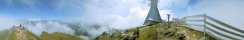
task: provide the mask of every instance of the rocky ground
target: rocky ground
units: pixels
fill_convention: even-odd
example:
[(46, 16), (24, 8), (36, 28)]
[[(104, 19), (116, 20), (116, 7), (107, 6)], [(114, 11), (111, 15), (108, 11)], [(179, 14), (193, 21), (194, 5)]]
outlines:
[[(115, 33), (109, 34), (105, 32), (96, 38), (96, 40), (204, 40), (204, 36), (203, 32), (198, 31), (187, 27), (186, 26), (173, 23), (170, 24), (170, 26), (168, 26), (168, 23), (160, 23), (156, 24), (149, 26), (138, 27), (138, 28), (129, 29), (125, 31), (113, 32)], [(206, 35), (205, 39), (208, 40), (216, 40), (216, 39), (210, 36)]]

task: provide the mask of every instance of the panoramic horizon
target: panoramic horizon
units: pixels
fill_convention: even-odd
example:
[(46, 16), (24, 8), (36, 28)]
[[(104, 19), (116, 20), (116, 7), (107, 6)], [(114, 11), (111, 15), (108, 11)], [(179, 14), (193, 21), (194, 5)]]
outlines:
[[(99, 36), (105, 32), (113, 33), (114, 31), (121, 30), (126, 30), (141, 27), (148, 26), (152, 25), (143, 25), (146, 23), (145, 21), (151, 22), (156, 20), (156, 23), (162, 23), (166, 22), (166, 23), (170, 22), (175, 23), (173, 22), (179, 22), (174, 20), (180, 19), (179, 20), (186, 18), (188, 16), (201, 15), (205, 15), (200, 18), (189, 18), (189, 20), (184, 20), (186, 21), (182, 24), (186, 24), (192, 29), (206, 33), (205, 32), (205, 28), (203, 27), (196, 26), (192, 26), (192, 24), (196, 24), (203, 25), (205, 26), (205, 22), (189, 22), (190, 19), (199, 19), (200, 21), (204, 20), (226, 30), (222, 31), (217, 29), (219, 28), (213, 27), (209, 27), (212, 28), (212, 29), (231, 37), (222, 36), (220, 35), (216, 36), (217, 38), (224, 39), (232, 39), (232, 37), (238, 39), (243, 39), (243, 35), (244, 21), (244, 16), (242, 16), (244, 12), (244, 4), (244, 0), (0, 0), (0, 31), (6, 30), (16, 27), (14, 26), (24, 25), (25, 28), (34, 34), (38, 36), (41, 36), (44, 31), (48, 33), (52, 33), (59, 32), (72, 35), (80, 36), (80, 38), (82, 38), (86, 40), (95, 40), (95, 38)], [(152, 5), (151, 1), (156, 1), (157, 4)], [(208, 25), (208, 23), (206, 24), (209, 26), (213, 26), (212, 24)], [(170, 14), (169, 20), (168, 18), (168, 14)], [(180, 24), (174, 23), (178, 25), (183, 25), (181, 24)], [(229, 27), (223, 27), (227, 25)], [(204, 19), (203, 18), (208, 18), (206, 20)], [(152, 14), (154, 13), (159, 13), (157, 14)], [(148, 18), (147, 16), (152, 16)], [(234, 33), (229, 33), (229, 32), (233, 32)], [(218, 35), (216, 34), (211, 34), (214, 35)], [(150, 21), (147, 20), (152, 20)], [(211, 33), (213, 32), (208, 32)]]

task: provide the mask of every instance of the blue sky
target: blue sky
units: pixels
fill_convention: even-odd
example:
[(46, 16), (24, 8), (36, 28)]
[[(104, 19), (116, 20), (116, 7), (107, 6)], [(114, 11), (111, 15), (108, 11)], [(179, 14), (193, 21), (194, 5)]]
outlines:
[[(148, 1), (150, 0), (0, 0), (0, 17), (6, 18), (23, 19), (42, 19), (47, 20), (51, 19), (55, 20), (72, 19), (85, 19), (98, 21), (99, 20), (110, 20), (123, 19), (131, 21), (132, 20), (138, 21), (139, 19), (142, 23), (143, 22), (149, 10), (149, 5)], [(234, 23), (240, 21), (239, 19), (244, 17), (240, 15), (238, 15), (243, 13), (243, 7), (242, 9), (244, 2), (243, 0), (220, 0), (222, 1), (216, 0), (159, 0), (158, 4), (158, 8), (161, 13), (160, 14), (163, 19), (167, 17), (163, 14), (172, 14), (174, 18), (181, 17), (190, 15), (194, 15), (206, 13), (209, 15), (222, 21), (227, 21), (228, 24), (229, 23)], [(228, 17), (232, 17), (232, 19), (226, 20), (222, 20), (220, 19), (230, 18)], [(218, 16), (214, 16), (217, 15), (218, 15), (221, 14), (227, 17)], [(228, 21), (232, 20), (236, 22), (228, 22)], [(230, 15), (236, 15), (234, 16), (228, 16)], [(244, 23), (244, 22), (240, 22), (243, 23)]]
[[(76, 19), (83, 22), (94, 23), (104, 25), (108, 25), (112, 27), (110, 28), (120, 29), (124, 29), (136, 27), (141, 26), (144, 22), (148, 12), (150, 8), (149, 4), (149, 0), (0, 0), (0, 26), (3, 27), (10, 27), (13, 25), (19, 24), (23, 21), (19, 21), (19, 19), (27, 19), (27, 21), (38, 20), (66, 20), (71, 20)], [(188, 6), (188, 1), (190, 0), (175, 1), (177, 0), (159, 0), (158, 4), (158, 8), (162, 19), (164, 20), (167, 18), (166, 14), (179, 15), (177, 14), (185, 11)], [(191, 3), (189, 4), (195, 4), (193, 3), (195, 2)]]
[[(90, 0), (79, 0), (80, 2), (80, 4), (76, 4), (78, 3), (79, 3), (79, 2), (64, 0), (0, 0), (0, 15), (3, 16), (12, 17), (20, 19), (28, 19), (32, 18), (43, 19), (61, 19), (74, 18), (78, 17), (79, 18), (82, 14), (83, 12), (81, 11), (87, 11), (82, 8), (87, 5), (82, 5), (87, 3), (86, 2)], [(190, 0), (188, 1), (190, 2), (185, 5), (184, 3), (183, 5), (173, 1), (168, 3), (171, 3), (166, 5), (168, 6), (167, 7), (163, 7), (160, 9), (165, 9), (174, 10), (171, 12), (176, 13), (175, 15), (181, 15), (181, 13), (185, 11), (186, 9), (187, 11), (186, 5), (188, 6), (189, 5), (193, 5), (198, 1), (196, 0)], [(125, 15), (128, 13), (123, 13), (125, 14), (121, 14), (121, 15)], [(107, 5), (105, 4), (97, 4), (100, 5)], [(79, 8), (77, 9), (76, 5), (78, 5)], [(145, 0), (143, 1), (147, 1), (149, 0)], [(180, 14), (177, 14), (178, 12)], [(86, 1), (85, 2), (84, 2), (82, 1)], [(78, 10), (79, 12), (76, 11)], [(94, 5), (93, 3), (92, 5)], [(120, 10), (119, 8), (118, 10)], [(72, 3), (73, 2), (75, 3)], [(63, 5), (65, 6), (62, 6)]]
[(72, 8), (68, 9), (70, 8), (61, 8), (63, 9), (58, 8), (60, 4), (58, 3), (61, 1), (57, 0), (0, 0), (0, 15), (3, 16), (12, 17), (20, 19), (29, 19), (33, 18), (48, 19), (64, 19), (69, 18), (74, 16), (76, 14), (72, 14), (72, 12), (68, 12), (68, 10), (72, 10)]

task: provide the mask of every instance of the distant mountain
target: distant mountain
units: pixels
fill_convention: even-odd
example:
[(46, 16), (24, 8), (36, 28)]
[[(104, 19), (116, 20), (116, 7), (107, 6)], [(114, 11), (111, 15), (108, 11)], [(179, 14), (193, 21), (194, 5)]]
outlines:
[(7, 40), (39, 40), (39, 37), (38, 37), (29, 31), (27, 30), (18, 29), (14, 27), (9, 29), (8, 29), (0, 32), (0, 37), (1, 35), (0, 39)]
[(78, 36), (74, 36), (62, 33), (55, 32), (55, 33), (50, 34), (46, 32), (43, 32), (41, 36), (41, 40), (83, 40)]
[(55, 33), (49, 34), (46, 32), (42, 32), (44, 33), (40, 36), (42, 37), (37, 36), (28, 30), (21, 29), (15, 28), (13, 26), (13, 28), (6, 30), (1, 31), (0, 34), (0, 39), (3, 40), (83, 40), (78, 36), (73, 36), (68, 34), (60, 33)]
[(83, 21), (68, 21), (52, 20), (23, 20), (24, 25), (28, 27), (27, 30), (29, 30), (35, 34), (39, 36), (40, 35), (41, 35), (43, 31), (45, 31), (49, 33), (59, 32), (62, 33), (73, 35), (80, 36), (84, 36), (81, 38), (87, 38), (89, 40), (89, 39), (93, 39), (103, 32), (106, 31), (112, 30), (114, 28), (110, 28), (106, 25), (99, 24), (91, 22)]

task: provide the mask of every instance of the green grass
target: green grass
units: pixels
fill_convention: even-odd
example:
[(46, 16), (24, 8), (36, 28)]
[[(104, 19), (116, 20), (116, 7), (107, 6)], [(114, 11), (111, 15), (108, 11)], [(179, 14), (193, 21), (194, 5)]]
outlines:
[(8, 40), (17, 40), (16, 37), (17, 30), (16, 32), (16, 30), (12, 30), (9, 36), (8, 35)]
[(0, 32), (0, 39), (6, 40), (9, 34), (10, 30), (4, 30)]
[(26, 30), (27, 38), (30, 40), (40, 40), (40, 38), (31, 32)]
[(156, 38), (157, 35), (157, 32), (155, 27), (153, 27), (147, 26), (149, 27), (145, 27), (141, 29), (140, 29), (139, 33), (139, 37), (138, 40), (156, 40), (157, 36)]
[[(27, 30), (23, 30), (19, 31), (19, 32), (23, 32), (23, 34), (18, 34), (21, 35), (26, 35), (22, 37), (26, 40), (82, 40), (80, 37), (76, 36), (68, 35), (70, 34), (59, 33), (55, 32), (57, 33), (48, 34), (47, 32), (42, 32), (44, 33), (40, 36), (41, 37), (37, 36), (31, 32)], [(14, 29), (16, 30), (12, 30), (10, 33), (10, 30), (5, 30), (0, 32), (0, 40), (19, 40), (17, 38), (19, 37), (15, 35), (17, 35), (18, 31), (19, 30)]]
[[(132, 33), (137, 32), (137, 30), (136, 32), (137, 28), (132, 28), (127, 30), (123, 33), (121, 33), (120, 36), (113, 36), (114, 34), (119, 35), (119, 34), (115, 34), (118, 32), (116, 32), (111, 35), (107, 35), (109, 34), (104, 33), (100, 35), (95, 39), (100, 40), (129, 40), (135, 38), (137, 39), (135, 40), (201, 40), (199, 39), (203, 38), (203, 32), (198, 31), (187, 27), (186, 26), (173, 23), (171, 23), (170, 27), (167, 27), (168, 24), (166, 23), (157, 23), (159, 24), (155, 24), (151, 26), (147, 26), (139, 27), (140, 31), (139, 29), (139, 33), (138, 37), (134, 37), (133, 35), (137, 35)], [(207, 40), (216, 40), (216, 39), (207, 35)]]
[(110, 35), (109, 37), (108, 33), (103, 32), (100, 37), (99, 35), (96, 39), (97, 40), (112, 40), (114, 38), (110, 38)]
[[(21, 31), (25, 33), (26, 34), (22, 34), (27, 36), (25, 38), (28, 40), (39, 40), (39, 37), (38, 37), (32, 33), (26, 30)], [(8, 40), (17, 40), (17, 36), (16, 36), (18, 31), (17, 30), (13, 30), (10, 34), (8, 38)]]
[(48, 34), (47, 32), (43, 32), (41, 36), (41, 40), (82, 40), (80, 37), (76, 36), (74, 36), (67, 34), (55, 32), (56, 33)]

